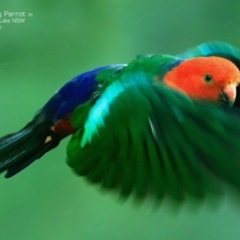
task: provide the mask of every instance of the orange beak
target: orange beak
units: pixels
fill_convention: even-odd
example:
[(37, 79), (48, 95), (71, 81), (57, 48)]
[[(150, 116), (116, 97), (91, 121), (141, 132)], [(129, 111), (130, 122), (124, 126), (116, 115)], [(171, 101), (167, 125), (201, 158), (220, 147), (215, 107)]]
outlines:
[(235, 84), (231, 84), (227, 86), (222, 90), (222, 91), (220, 95), (220, 99), (223, 103), (227, 103), (228, 105), (232, 106), (235, 101), (236, 97), (236, 86)]

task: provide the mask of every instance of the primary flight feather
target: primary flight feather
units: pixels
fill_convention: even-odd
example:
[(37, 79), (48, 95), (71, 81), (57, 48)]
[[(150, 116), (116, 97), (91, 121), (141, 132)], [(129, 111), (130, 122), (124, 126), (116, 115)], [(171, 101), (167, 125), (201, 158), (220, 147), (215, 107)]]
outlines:
[(194, 50), (190, 50), (178, 56), (162, 55), (141, 55), (128, 64), (110, 65), (98, 68), (79, 75), (64, 85), (37, 113), (31, 122), (18, 132), (0, 138), (0, 172), (6, 172), (6, 178), (11, 177), (58, 145), (63, 138), (72, 134), (71, 138), (67, 147), (67, 163), (79, 176), (84, 176), (92, 182), (101, 184), (103, 188), (116, 189), (123, 197), (132, 194), (140, 198), (151, 195), (160, 200), (167, 195), (181, 202), (188, 194), (200, 200), (209, 193), (218, 193), (222, 191), (222, 183), (228, 183), (240, 192), (240, 131), (238, 111), (224, 110), (220, 107), (224, 105), (231, 106), (237, 97), (236, 90), (240, 80), (239, 68), (240, 58), (238, 49), (224, 43), (215, 42), (205, 44), (208, 48), (208, 54)]

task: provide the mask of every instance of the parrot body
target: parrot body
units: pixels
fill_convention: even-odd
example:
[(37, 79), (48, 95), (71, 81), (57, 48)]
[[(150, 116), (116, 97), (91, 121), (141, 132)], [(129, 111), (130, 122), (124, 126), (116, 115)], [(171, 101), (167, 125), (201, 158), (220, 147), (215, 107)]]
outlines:
[[(128, 196), (132, 193), (140, 198), (150, 194), (157, 199), (162, 199), (167, 195), (179, 201), (183, 200), (186, 194), (201, 200), (209, 192), (218, 193), (222, 191), (220, 180), (231, 185), (240, 191), (240, 141), (238, 141), (240, 133), (239, 117), (222, 110), (218, 105), (223, 103), (231, 106), (236, 98), (236, 88), (240, 80), (239, 70), (240, 56), (230, 45), (226, 47), (223, 43), (211, 43), (209, 48), (215, 50), (205, 58), (201, 51), (190, 50), (179, 56), (163, 55), (141, 55), (128, 64), (120, 64), (104, 66), (79, 75), (64, 85), (37, 113), (31, 122), (18, 132), (0, 138), (0, 172), (6, 172), (5, 178), (11, 177), (58, 145), (63, 138), (72, 134), (67, 150), (67, 163), (79, 176), (84, 176), (93, 183), (99, 183), (105, 188), (118, 190), (121, 196)], [(221, 48), (221, 45), (225, 50), (219, 54)]]
[[(40, 157), (48, 151), (56, 147), (63, 138), (71, 134), (75, 131), (72, 127), (70, 121), (71, 115), (76, 107), (81, 106), (82, 111), (80, 114), (83, 124), (86, 116), (90, 108), (89, 104), (84, 105), (91, 97), (92, 95), (97, 94), (98, 89), (104, 84), (105, 87), (111, 84), (115, 80), (112, 76), (120, 71), (126, 72), (137, 71), (142, 71), (146, 73), (151, 77), (158, 74), (160, 76), (181, 62), (179, 59), (172, 56), (167, 56), (151, 55), (147, 56), (141, 55), (137, 59), (127, 66), (123, 64), (110, 65), (97, 68), (79, 75), (68, 82), (60, 89), (52, 97), (38, 112), (32, 121), (16, 134), (9, 135), (0, 140), (0, 157), (2, 157), (0, 161), (0, 172), (1, 172), (7, 169), (6, 177), (11, 177)], [(11, 155), (5, 155), (6, 152), (11, 152)]]

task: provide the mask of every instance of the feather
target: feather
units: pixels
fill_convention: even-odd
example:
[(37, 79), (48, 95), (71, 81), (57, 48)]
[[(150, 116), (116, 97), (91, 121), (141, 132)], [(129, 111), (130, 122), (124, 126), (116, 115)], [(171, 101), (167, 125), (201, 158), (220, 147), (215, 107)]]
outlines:
[[(168, 88), (161, 83), (153, 85), (145, 72), (138, 71), (122, 74), (116, 78), (115, 82), (109, 85), (92, 107), (81, 132), (76, 133), (69, 142), (68, 149), (68, 164), (79, 174), (79, 166), (88, 165), (88, 170), (86, 174), (80, 173), (93, 182), (99, 182), (103, 188), (118, 190), (123, 197), (133, 194), (137, 198), (143, 198), (150, 195), (157, 199), (162, 199), (167, 195), (178, 202), (182, 202), (189, 195), (197, 199), (202, 199), (210, 192), (218, 195), (222, 193), (223, 184), (219, 184), (220, 180), (233, 186), (240, 190), (240, 169), (239, 154), (240, 144), (238, 138), (240, 131), (240, 127), (235, 124), (237, 119), (216, 106), (202, 101), (193, 101), (185, 95)], [(97, 121), (93, 121), (94, 114), (98, 115)], [(77, 138), (79, 144), (74, 144)], [(76, 152), (75, 157), (70, 154)], [(99, 107), (104, 102), (104, 107)]]

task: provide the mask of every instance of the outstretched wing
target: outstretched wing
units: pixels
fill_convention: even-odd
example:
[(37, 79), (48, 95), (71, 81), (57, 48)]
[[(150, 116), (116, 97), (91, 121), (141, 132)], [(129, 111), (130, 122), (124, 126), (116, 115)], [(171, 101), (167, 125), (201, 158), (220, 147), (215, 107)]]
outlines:
[(219, 41), (215, 41), (211, 42), (207, 42), (199, 45), (197, 47), (191, 48), (182, 53), (176, 56), (185, 59), (203, 56), (216, 56), (220, 57), (225, 58), (231, 61), (239, 68), (240, 68), (240, 49), (237, 48), (227, 43)]
[[(201, 44), (197, 47), (191, 48), (182, 53), (176, 56), (185, 59), (203, 56), (216, 56), (221, 57), (227, 59), (231, 61), (240, 69), (240, 49), (237, 48), (227, 43), (218, 41), (213, 41), (215, 42), (209, 42)], [(234, 105), (238, 107), (240, 107), (240, 86), (238, 86), (237, 91), (237, 95), (236, 100)]]
[(103, 188), (114, 189), (118, 190), (123, 197), (133, 194), (140, 198), (151, 194), (158, 200), (168, 195), (180, 202), (187, 194), (200, 199), (210, 192), (217, 193), (221, 192), (221, 183), (226, 182), (240, 190), (240, 143), (239, 139), (240, 131), (240, 126), (235, 124), (236, 119), (226, 114), (218, 107), (202, 102), (195, 102), (184, 95), (168, 88), (161, 83), (151, 83), (144, 73), (140, 72), (134, 73), (126, 73), (106, 88), (94, 104), (87, 118), (84, 128), (80, 128), (83, 119), (79, 115), (80, 109), (76, 109), (72, 118), (72, 124), (79, 129), (73, 136), (67, 148), (68, 163), (78, 175), (84, 176), (92, 182), (101, 184)]

